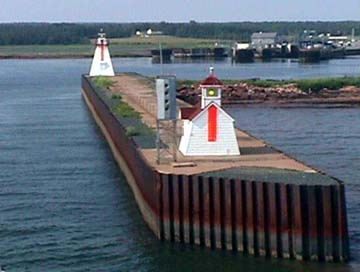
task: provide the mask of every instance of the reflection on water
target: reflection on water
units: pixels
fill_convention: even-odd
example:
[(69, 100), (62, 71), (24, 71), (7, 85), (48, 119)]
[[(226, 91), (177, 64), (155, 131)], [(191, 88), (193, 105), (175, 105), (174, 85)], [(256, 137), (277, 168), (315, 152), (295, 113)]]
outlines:
[[(215, 57), (203, 58), (190, 58), (192, 57), (177, 58), (179, 57), (175, 58), (174, 57), (170, 59), (164, 59), (163, 62), (165, 64), (190, 64), (209, 63), (209, 62), (216, 63), (228, 63), (231, 59), (226, 57), (214, 58)], [(152, 63), (155, 64), (160, 64), (160, 59), (158, 58), (152, 58)], [(232, 64), (234, 63), (232, 62), (231, 62)]]
[[(309, 63), (302, 63), (295, 59), (275, 59), (269, 62), (264, 62), (260, 60), (250, 63), (233, 63), (231, 58), (215, 59), (208, 59), (174, 58), (169, 62), (163, 64), (165, 74), (173, 74), (182, 79), (194, 79), (198, 80), (203, 79), (208, 73), (209, 66), (215, 66), (215, 72), (219, 78), (226, 79), (247, 79), (251, 78), (274, 79), (280, 80), (285, 79), (310, 78), (332, 77), (353, 76), (360, 76), (360, 57), (350, 57), (346, 59), (333, 59), (328, 61), (311, 64)], [(161, 68), (159, 63), (153, 63), (152, 58), (143, 58), (131, 59), (128, 58), (124, 59), (114, 59), (114, 64), (116, 72), (124, 72), (131, 71), (140, 73), (151, 76), (155, 76), (160, 73)]]

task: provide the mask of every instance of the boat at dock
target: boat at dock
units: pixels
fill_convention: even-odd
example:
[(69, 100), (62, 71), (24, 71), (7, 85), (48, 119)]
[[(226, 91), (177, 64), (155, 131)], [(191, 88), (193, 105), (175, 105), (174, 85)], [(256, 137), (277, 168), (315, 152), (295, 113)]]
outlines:
[(311, 62), (309, 63), (316, 62), (320, 62), (320, 61), (322, 58), (322, 53), (320, 48), (300, 48), (299, 51), (299, 60), (303, 62)]
[(173, 53), (173, 50), (171, 49), (162, 49), (160, 52), (160, 49), (155, 49), (151, 50), (151, 53), (153, 61), (158, 62), (160, 62), (161, 58), (162, 58), (163, 61), (168, 62), (171, 60), (171, 57)]
[(345, 55), (349, 56), (356, 55), (360, 55), (360, 41), (356, 41), (354, 40), (345, 47)]
[(215, 58), (224, 58), (228, 56), (227, 48), (223, 47), (215, 47), (213, 50), (214, 59)]
[[(330, 46), (325, 46), (327, 45), (320, 43), (316, 43), (316, 44), (305, 42), (307, 43), (302, 43), (299, 50), (299, 60), (303, 62), (318, 62), (324, 60), (328, 60), (334, 57), (333, 48)], [(342, 49), (341, 51), (337, 51), (339, 52), (343, 52)]]
[(235, 51), (233, 59), (236, 62), (245, 62), (243, 63), (249, 62), (253, 62), (254, 60), (255, 55), (253, 50), (251, 49), (239, 49)]
[(202, 58), (224, 58), (228, 56), (227, 49), (224, 47), (215, 47), (213, 48), (193, 48), (189, 49), (179, 48), (172, 49), (173, 53), (172, 53), (174, 58), (191, 58), (195, 59)]
[(232, 60), (235, 62), (241, 62), (239, 63), (245, 62), (243, 63), (249, 62), (253, 62), (254, 60), (255, 54), (255, 50), (249, 46), (251, 45), (247, 43), (235, 43), (234, 47), (232, 49)]

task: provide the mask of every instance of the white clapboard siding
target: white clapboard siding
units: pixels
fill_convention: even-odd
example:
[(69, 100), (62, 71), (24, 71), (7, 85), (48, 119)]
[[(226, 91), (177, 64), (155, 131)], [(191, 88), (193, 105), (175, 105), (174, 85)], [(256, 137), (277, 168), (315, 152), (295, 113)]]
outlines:
[(218, 119), (217, 138), (216, 142), (208, 142), (208, 107), (191, 121), (185, 121), (184, 126), (184, 136), (182, 137), (179, 150), (186, 156), (195, 156), (224, 155), (222, 156), (231, 155), (239, 155), (239, 149), (236, 137), (233, 119), (228, 115), (218, 106)]

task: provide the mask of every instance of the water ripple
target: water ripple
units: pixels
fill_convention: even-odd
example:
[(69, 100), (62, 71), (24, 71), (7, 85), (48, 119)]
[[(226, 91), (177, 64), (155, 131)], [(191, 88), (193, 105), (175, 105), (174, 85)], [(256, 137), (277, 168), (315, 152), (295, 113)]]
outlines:
[[(0, 69), (0, 87), (2, 97), (0, 103), (0, 263), (8, 272), (39, 271), (73, 272), (106, 271), (230, 271), (268, 272), (273, 271), (359, 271), (360, 259), (360, 222), (358, 218), (360, 211), (360, 167), (359, 163), (360, 144), (359, 109), (280, 108), (276, 109), (259, 107), (235, 108), (228, 109), (236, 118), (237, 124), (291, 154), (345, 181), (347, 185), (346, 190), (351, 244), (354, 260), (349, 266), (340, 265), (308, 264), (283, 260), (270, 260), (263, 258), (244, 257), (240, 254), (210, 250), (158, 241), (145, 224), (135, 203), (134, 198), (107, 145), (85, 106), (80, 94), (80, 75), (88, 70), (90, 60), (34, 60), (28, 61), (4, 60)], [(226, 63), (220, 63), (219, 76), (236, 77), (252, 77), (261, 72), (267, 77), (290, 76), (283, 63), (275, 63), (259, 65), (232, 66)], [(158, 73), (158, 67), (146, 59), (115, 60), (115, 64), (123, 70), (132, 70), (152, 75)], [(193, 65), (172, 64), (174, 71), (186, 78), (203, 78), (209, 63)], [(314, 74), (316, 67), (309, 72), (295, 64), (290, 63), (291, 68), (301, 72), (304, 77)], [(358, 63), (358, 59), (346, 61), (353, 71), (357, 71)], [(333, 73), (344, 72), (342, 68)]]

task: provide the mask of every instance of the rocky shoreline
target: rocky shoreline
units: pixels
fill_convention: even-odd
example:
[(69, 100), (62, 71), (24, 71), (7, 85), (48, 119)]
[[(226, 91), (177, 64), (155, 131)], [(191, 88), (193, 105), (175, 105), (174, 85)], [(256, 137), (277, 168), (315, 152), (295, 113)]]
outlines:
[[(222, 94), (222, 102), (225, 104), (257, 104), (261, 103), (274, 104), (308, 104), (360, 104), (360, 87), (352, 86), (347, 86), (337, 90), (322, 89), (321, 91), (315, 92), (309, 90), (305, 92), (299, 88), (293, 83), (272, 87), (262, 87), (243, 82), (236, 83), (238, 84), (225, 85)], [(181, 86), (178, 90), (178, 97), (192, 104), (198, 103), (200, 98), (201, 90), (194, 86)]]

